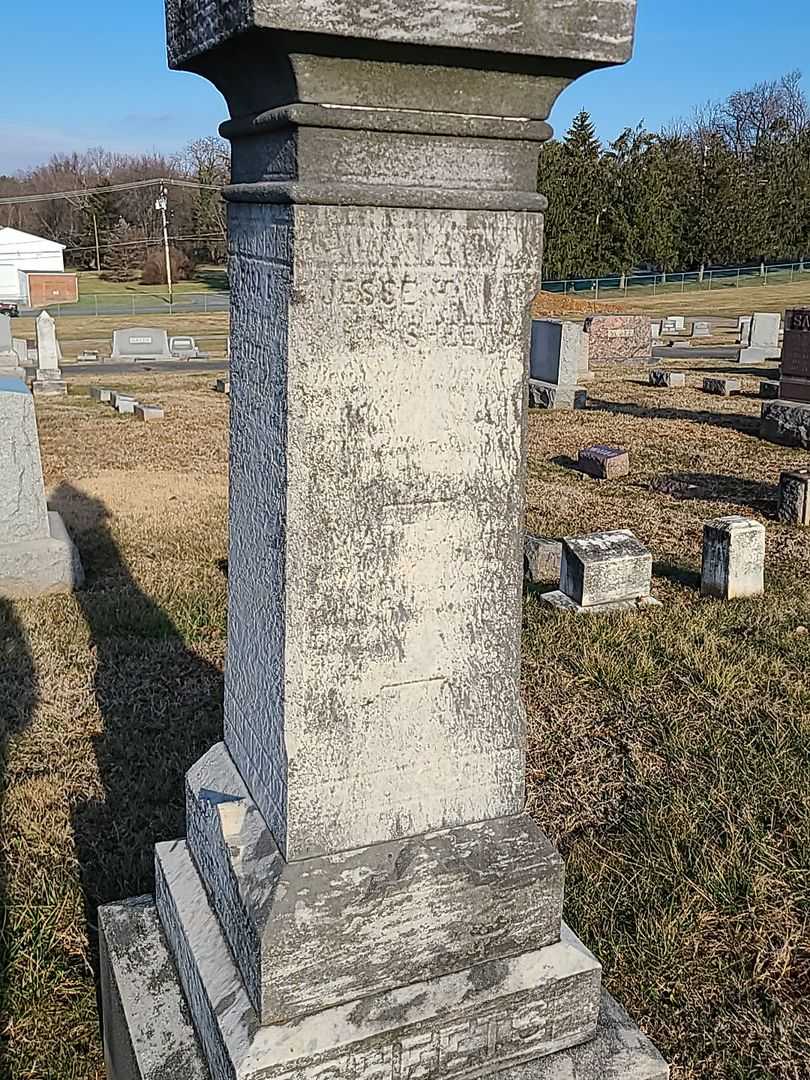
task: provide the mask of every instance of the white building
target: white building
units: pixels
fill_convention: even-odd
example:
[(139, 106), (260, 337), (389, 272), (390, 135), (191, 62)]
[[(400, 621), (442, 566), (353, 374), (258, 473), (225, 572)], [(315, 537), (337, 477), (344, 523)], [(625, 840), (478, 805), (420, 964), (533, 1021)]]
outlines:
[(0, 228), (0, 265), (7, 274), (12, 267), (16, 275), (17, 271), (48, 273), (55, 272), (60, 273), (64, 272), (64, 246), (56, 242), (8, 227)]

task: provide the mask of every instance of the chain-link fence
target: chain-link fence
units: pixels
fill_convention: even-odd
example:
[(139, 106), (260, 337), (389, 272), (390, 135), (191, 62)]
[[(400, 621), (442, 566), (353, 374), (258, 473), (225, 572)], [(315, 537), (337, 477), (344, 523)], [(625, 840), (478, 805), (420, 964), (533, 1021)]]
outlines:
[[(205, 314), (211, 312), (227, 312), (230, 307), (230, 295), (226, 292), (209, 291), (200, 293), (182, 292), (176, 293), (171, 305), (166, 297), (159, 294), (137, 293), (106, 293), (82, 295), (78, 303), (65, 304), (55, 303), (46, 306), (52, 316), (81, 316), (86, 317), (110, 315), (133, 316), (152, 314), (170, 315), (181, 314)], [(18, 313), (22, 316), (36, 316), (42, 308), (21, 308)]]
[(639, 273), (617, 274), (604, 277), (543, 282), (542, 289), (549, 292), (585, 295), (595, 300), (609, 300), (624, 297), (652, 296), (730, 288), (785, 285), (804, 280), (810, 281), (810, 260), (802, 262), (729, 268), (706, 268), (703, 272), (697, 271), (685, 273)]

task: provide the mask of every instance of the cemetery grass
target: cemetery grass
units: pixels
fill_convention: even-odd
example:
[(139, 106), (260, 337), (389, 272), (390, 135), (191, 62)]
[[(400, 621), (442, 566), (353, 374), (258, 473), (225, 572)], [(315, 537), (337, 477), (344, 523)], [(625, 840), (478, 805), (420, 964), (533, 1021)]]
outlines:
[[(529, 730), (529, 808), (567, 857), (566, 917), (605, 964), (605, 982), (674, 1062), (674, 1080), (805, 1080), (808, 1030), (808, 718), (810, 714), (810, 538), (773, 521), (774, 482), (801, 454), (762, 443), (754, 435), (758, 400), (707, 398), (698, 388), (707, 365), (695, 362), (684, 391), (653, 390), (639, 369), (617, 369), (590, 385), (592, 408), (581, 414), (532, 412), (529, 422), (528, 525), (534, 532), (556, 536), (618, 526), (631, 527), (656, 553), (654, 592), (666, 605), (660, 611), (580, 621), (546, 610), (532, 593), (525, 603), (523, 680)], [(227, 400), (209, 389), (216, 375), (199, 376), (129, 376), (104, 381), (167, 407), (164, 423), (138, 424), (80, 396), (92, 378), (74, 379), (69, 400), (37, 403), (46, 481), (81, 549), (88, 581), (78, 596), (0, 605), (0, 717), (5, 725), (0, 881), (5, 910), (2, 926), (2, 1080), (102, 1080), (103, 1064), (97, 1026), (95, 905), (152, 890), (153, 842), (183, 835), (183, 772), (220, 736), (226, 605), (226, 510)], [(727, 605), (700, 599), (696, 589), (702, 521), (729, 513), (753, 514), (768, 526), (768, 596)], [(593, 443), (623, 444), (631, 453), (631, 476), (608, 484), (581, 478), (570, 466), (578, 448)]]
[[(755, 311), (770, 311), (783, 313), (785, 309), (794, 306), (810, 306), (810, 272), (805, 280), (793, 283), (781, 283), (777, 285), (757, 285), (737, 288), (730, 285), (717, 284), (711, 289), (689, 289), (684, 292), (666, 290), (653, 296), (650, 290), (645, 289), (636, 294), (631, 289), (626, 298), (617, 294), (615, 307), (626, 312), (648, 313), (652, 316), (676, 314), (730, 316), (749, 314)], [(613, 299), (607, 293), (603, 298), (608, 309)]]
[[(215, 358), (223, 356), (229, 331), (229, 315), (226, 311), (201, 314), (178, 313), (173, 315), (146, 314), (107, 316), (62, 316), (56, 318), (57, 332), (66, 364), (76, 360), (80, 352), (87, 350), (97, 350), (104, 356), (110, 356), (113, 334), (115, 330), (141, 326), (166, 330), (170, 336), (187, 334), (195, 337), (198, 346)], [(16, 318), (13, 323), (14, 336), (35, 339), (35, 321), (32, 317)], [(103, 368), (99, 367), (99, 378), (103, 377)]]
[[(130, 295), (134, 293), (141, 295), (166, 296), (166, 285), (144, 285), (138, 280), (127, 282), (117, 282), (104, 280), (97, 271), (80, 271), (78, 275), (80, 296), (105, 295), (118, 294)], [(173, 287), (176, 294), (213, 292), (227, 292), (229, 288), (227, 269), (223, 267), (203, 265), (195, 269), (193, 277), (189, 280), (175, 282)]]

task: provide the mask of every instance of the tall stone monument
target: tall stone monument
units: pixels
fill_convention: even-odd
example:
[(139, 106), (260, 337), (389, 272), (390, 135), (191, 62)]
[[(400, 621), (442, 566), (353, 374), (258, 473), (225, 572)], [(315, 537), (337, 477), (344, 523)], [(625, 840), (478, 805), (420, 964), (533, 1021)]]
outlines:
[(635, 0), (594, 0), (562, 6), (554, 0), (350, 6), (340, 2), (169, 0), (170, 63), (208, 76), (229, 100), (234, 182), (228, 190), (233, 304), (229, 646), (224, 736), (187, 777), (188, 839), (157, 845), (155, 896), (101, 909), (105, 1045), (110, 1080), (209, 1076), (216, 1080), (446, 1080), (501, 1075), (516, 1080), (665, 1078), (668, 1070), (652, 1046), (601, 988), (600, 964), (561, 921), (564, 870), (558, 854), (524, 810), (525, 727), (519, 689), (525, 426), (530, 300), (538, 285), (545, 200), (534, 191), (538, 148), (551, 132), (543, 120), (561, 89), (591, 67), (625, 61), (631, 53)]
[(34, 406), (31, 394), (21, 379), (0, 376), (0, 596), (22, 597), (69, 591), (83, 583), (83, 573), (78, 554), (58, 513), (47, 510)]
[(61, 355), (57, 338), (55, 322), (47, 311), (42, 311), (36, 321), (38, 367), (36, 378), (32, 384), (32, 392), (38, 396), (63, 396), (67, 394), (67, 385), (62, 379), (62, 374), (59, 366)]

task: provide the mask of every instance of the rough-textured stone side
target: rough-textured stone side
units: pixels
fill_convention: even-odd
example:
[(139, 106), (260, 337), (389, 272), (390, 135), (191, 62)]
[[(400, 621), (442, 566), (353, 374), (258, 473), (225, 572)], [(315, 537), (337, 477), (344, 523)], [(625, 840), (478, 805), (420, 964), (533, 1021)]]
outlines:
[(40, 452), (33, 398), (22, 381), (12, 378), (0, 378), (0, 545), (49, 538), (49, 531)]
[(30, 540), (11, 544), (0, 544), (0, 596), (15, 598), (41, 596), (56, 593), (70, 592), (82, 585), (84, 581), (84, 573), (79, 554), (69, 535), (59, 514), (50, 511), (47, 515), (50, 535), (47, 539)]
[(528, 533), (525, 538), (524, 553), (524, 578), (532, 584), (543, 584), (549, 582), (559, 583), (562, 557), (562, 540), (534, 536)]
[(596, 1034), (600, 997), (600, 964), (565, 927), (560, 943), (516, 957), (484, 963), (438, 979), (424, 980), (337, 1006), (287, 1024), (259, 1026), (226, 943), (184, 843), (157, 846), (157, 906), (188, 1002), (192, 1019), (211, 1066), (213, 1080), (238, 1077), (242, 1080), (313, 1080), (329, 1067), (344, 1080), (367, 1080), (380, 1074), (407, 1077), (426, 1056), (436, 1062), (435, 1080), (447, 1080), (484, 1074), (586, 1041)]
[[(298, 859), (520, 811), (523, 800), (523, 721), (519, 693), (519, 641), (522, 552), (524, 381), (536, 252), (541, 247), (542, 217), (534, 214), (304, 206), (236, 206), (231, 209), (235, 347), (232, 365), (232, 411), (230, 664), (227, 677), (225, 742), (287, 858)], [(288, 250), (294, 228), (296, 260), (292, 279)]]
[(780, 521), (786, 524), (802, 526), (810, 525), (810, 469), (782, 472), (780, 479), (778, 516)]
[(727, 397), (741, 392), (742, 387), (740, 381), (734, 378), (712, 377), (705, 377), (703, 380), (703, 388), (704, 392)]
[(286, 865), (223, 745), (214, 748), (188, 773), (188, 844), (254, 1006), (264, 1022), (278, 1022), (348, 1000), (548, 945), (559, 940), (563, 890), (563, 868), (558, 853), (526, 815), (495, 820)]
[(200, 1050), (174, 967), (168, 952), (152, 897), (141, 897), (99, 909), (99, 932), (102, 1012), (107, 1080), (211, 1080)]
[(800, 404), (782, 400), (765, 402), (762, 407), (760, 427), (760, 436), (769, 441), (783, 445), (810, 449), (810, 404)]
[(734, 515), (706, 523), (704, 529), (701, 588), (702, 594), (723, 599), (745, 598), (758, 595), (764, 592), (765, 528), (761, 523), (741, 516)]

